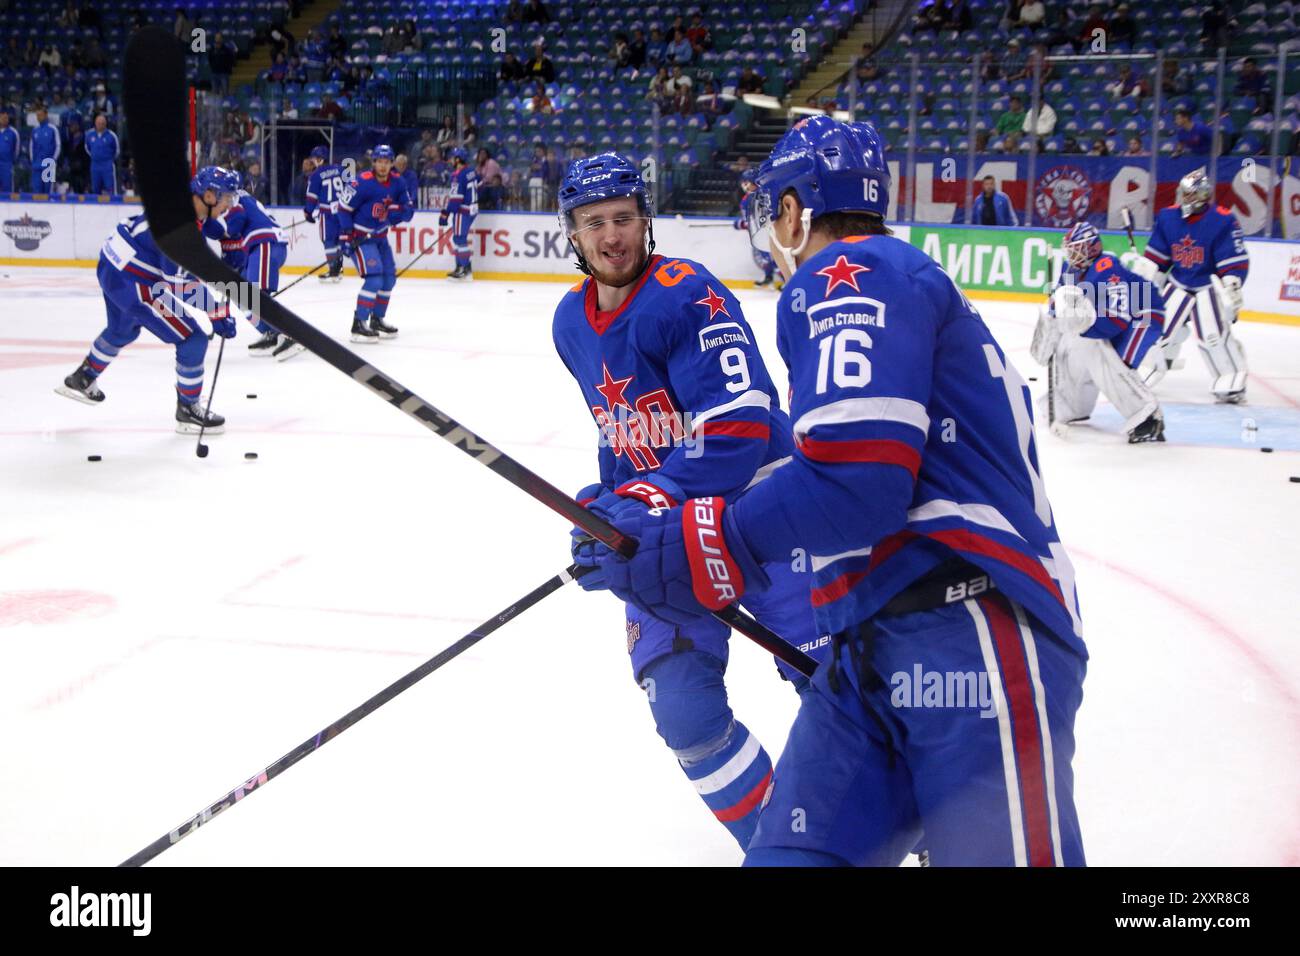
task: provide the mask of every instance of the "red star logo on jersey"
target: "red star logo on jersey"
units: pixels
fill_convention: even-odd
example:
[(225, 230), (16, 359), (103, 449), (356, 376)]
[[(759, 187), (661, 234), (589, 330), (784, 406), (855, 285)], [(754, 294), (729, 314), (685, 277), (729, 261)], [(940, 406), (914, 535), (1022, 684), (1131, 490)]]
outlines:
[(856, 280), (856, 273), (870, 271), (869, 267), (850, 263), (844, 255), (840, 255), (834, 264), (818, 271), (814, 274), (827, 277), (828, 282), (825, 294), (827, 296), (840, 285), (847, 285), (855, 291), (861, 291)]
[(605, 397), (610, 411), (620, 405), (631, 410), (632, 406), (626, 400), (624, 393), (634, 376), (621, 379), (612, 378), (606, 366), (602, 362), (602, 369), (604, 380), (603, 384), (598, 384), (594, 387)]
[(706, 286), (708, 294), (705, 298), (694, 303), (707, 306), (709, 310), (709, 314), (708, 321), (711, 321), (720, 313), (730, 318), (729, 313), (726, 309), (724, 299), (712, 290), (712, 288)]

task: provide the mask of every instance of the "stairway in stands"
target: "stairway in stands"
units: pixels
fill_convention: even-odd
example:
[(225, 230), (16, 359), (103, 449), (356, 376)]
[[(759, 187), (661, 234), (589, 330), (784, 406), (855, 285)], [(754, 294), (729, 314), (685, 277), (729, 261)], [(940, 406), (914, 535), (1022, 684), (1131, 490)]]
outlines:
[[(298, 43), (305, 41), (341, 4), (341, 0), (312, 0), (304, 4), (300, 15), (286, 22), (285, 27)], [(237, 62), (231, 78), (231, 88), (237, 90), (242, 85), (251, 85), (255, 83), (259, 74), (272, 66), (270, 47), (264, 42), (258, 42), (253, 48), (248, 57)]]

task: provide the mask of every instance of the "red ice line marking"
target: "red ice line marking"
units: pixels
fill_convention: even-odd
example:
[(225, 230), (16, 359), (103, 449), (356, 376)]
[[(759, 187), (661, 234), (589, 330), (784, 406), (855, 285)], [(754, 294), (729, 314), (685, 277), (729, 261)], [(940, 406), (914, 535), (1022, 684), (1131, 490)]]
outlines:
[(285, 570), (298, 564), (304, 559), (305, 555), (295, 555), (286, 559), (276, 566), (260, 573), (246, 583), (237, 587), (222, 600), (229, 601), (232, 596), (246, 591), (275, 577)]
[[(1207, 625), (1212, 633), (1226, 643), (1249, 663), (1262, 677), (1264, 682), (1281, 699), (1289, 713), (1292, 732), (1300, 737), (1300, 700), (1265, 655), (1250, 644), (1249, 640), (1198, 603), (1153, 581), (1146, 575), (1072, 546), (1067, 549), (1071, 556), (1077, 556), (1123, 575), (1128, 581), (1143, 586), (1164, 600), (1179, 607)], [(1300, 866), (1300, 826), (1290, 835), (1290, 843), (1286, 848), (1283, 866)]]
[(18, 539), (4, 544), (0, 544), (0, 556), (11, 553), (36, 542), (39, 538), (33, 537)]
[[(66, 340), (54, 339), (0, 338), (0, 346), (43, 348), (68, 348), (83, 351), (88, 349), (94, 339), (70, 339)], [(171, 349), (175, 347), (161, 343), (137, 342), (129, 346), (133, 350), (154, 350)]]
[(1280, 398), (1293, 408), (1300, 408), (1300, 403), (1284, 392), (1272, 384), (1269, 378), (1258, 375), (1258, 373), (1252, 372), (1249, 377), (1249, 380), (1257, 382), (1265, 387), (1269, 391)]
[(26, 624), (38, 626), (61, 623), (77, 616), (99, 617), (113, 610), (117, 604), (110, 595), (84, 590), (21, 590), (0, 593), (0, 628)]
[(410, 620), (420, 620), (475, 624), (481, 622), (471, 618), (425, 614), (417, 612), (382, 611), (365, 609), (341, 608), (318, 605), (300, 605), (253, 601), (244, 601), (225, 598), (222, 603), (235, 606), (282, 610), (306, 611)]

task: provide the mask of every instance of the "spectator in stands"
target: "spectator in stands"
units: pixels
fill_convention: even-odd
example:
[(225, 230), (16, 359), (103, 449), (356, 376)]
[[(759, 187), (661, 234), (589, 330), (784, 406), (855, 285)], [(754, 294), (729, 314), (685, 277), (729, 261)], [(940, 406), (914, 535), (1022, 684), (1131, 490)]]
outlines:
[(874, 55), (875, 51), (872, 42), (863, 42), (860, 55), (855, 59), (854, 64), (855, 75), (859, 85), (880, 79), (882, 75)]
[(322, 98), (322, 103), (315, 111), (315, 117), (332, 122), (340, 122), (344, 120), (345, 114), (343, 109), (330, 93), (323, 93)]
[(692, 90), (693, 82), (690, 77), (684, 74), (680, 65), (673, 65), (672, 73), (664, 88), (669, 105), (668, 109), (675, 112), (688, 113), (693, 102)]
[(318, 30), (313, 30), (299, 47), (299, 56), (308, 82), (320, 82), (323, 77), (328, 55), (323, 36)]
[(974, 224), (990, 226), (1019, 226), (1017, 217), (1009, 197), (998, 188), (996, 178), (990, 174), (983, 178), (981, 191), (975, 198), (972, 212)]
[(717, 91), (715, 82), (711, 79), (704, 82), (704, 89), (695, 99), (695, 111), (704, 115), (706, 122), (707, 128), (712, 129), (714, 120), (727, 111), (727, 104)]
[(540, 82), (536, 82), (534, 89), (534, 94), (531, 101), (532, 111), (538, 115), (553, 115), (555, 111), (553, 104), (546, 92), (545, 86)]
[(92, 71), (103, 70), (107, 64), (107, 58), (98, 37), (92, 36), (87, 39), (82, 51), (81, 64), (84, 68)]
[(1020, 40), (1013, 36), (1007, 43), (1006, 53), (1001, 57), (1000, 69), (1002, 76), (1009, 81), (1014, 81), (1027, 78), (1030, 74), (1026, 58), (1022, 53)]
[(410, 196), (414, 198), (418, 196), (419, 180), (415, 169), (411, 167), (408, 155), (404, 152), (397, 154), (394, 160), (393, 172), (405, 182)]
[[(1057, 120), (1057, 114), (1051, 105), (1044, 100), (1039, 103), (1037, 119), (1035, 123), (1032, 111), (1026, 115), (1022, 127), (1022, 132), (1042, 138), (1050, 136), (1054, 130)], [(1043, 146), (1040, 141), (1040, 151)]]
[(22, 65), (24, 60), (23, 53), (18, 44), (17, 37), (11, 33), (8, 38), (5, 49), (5, 54), (2, 61), (7, 64), (11, 64), (16, 67)]
[(609, 57), (611, 64), (615, 70), (628, 69), (631, 64), (631, 53), (628, 35), (620, 30), (614, 34), (614, 42), (610, 50)]
[(221, 31), (215, 31), (208, 53), (208, 59), (209, 69), (212, 76), (212, 86), (214, 93), (224, 96), (228, 93), (230, 78), (235, 65), (236, 53), (234, 46), (226, 41)]
[(311, 175), (315, 169), (314, 160), (310, 157), (305, 157), (302, 162), (299, 173), (294, 179), (290, 193), (290, 205), (301, 206), (305, 205), (308, 186)]
[(175, 37), (187, 46), (191, 43), (194, 24), (183, 7), (176, 7), (173, 29)]
[(288, 72), (288, 66), (287, 59), (283, 53), (276, 55), (267, 75), (268, 82), (278, 85), (282, 85), (286, 80)]
[(1085, 151), (1078, 142), (1077, 138), (1072, 134), (1068, 134), (1064, 137), (1064, 141), (1061, 150), (1062, 154), (1077, 155), (1083, 154)]
[(507, 23), (523, 24), (523, 8), (519, 0), (510, 0), (505, 15), (505, 19)]
[(1093, 138), (1092, 144), (1090, 149), (1088, 155), (1094, 157), (1105, 157), (1110, 155), (1109, 147), (1104, 137), (1098, 136)]
[(738, 81), (737, 94), (742, 96), (751, 93), (758, 94), (763, 92), (764, 86), (763, 78), (750, 66), (745, 66)]
[(1127, 143), (1127, 147), (1123, 154), (1126, 156), (1142, 156), (1146, 155), (1140, 137), (1136, 136), (1130, 136)]
[(1168, 97), (1185, 95), (1192, 90), (1192, 79), (1186, 71), (1180, 71), (1177, 61), (1168, 59), (1163, 62), (1161, 81), (1161, 87), (1162, 95)]
[(639, 72), (647, 66), (647, 43), (644, 32), (641, 28), (636, 28), (629, 44), (629, 66), (634, 70)]
[(262, 168), (259, 161), (254, 160), (248, 164), (247, 168), (243, 175), (243, 190), (264, 204), (269, 202), (269, 183), (267, 177), (262, 172)]
[(56, 47), (51, 44), (47, 44), (39, 55), (37, 65), (45, 70), (46, 74), (50, 75), (58, 71), (62, 64), (62, 57), (60, 52)]
[(975, 131), (974, 141), (975, 151), (978, 153), (982, 153), (988, 150), (989, 144), (990, 133), (988, 129), (982, 128)]
[(22, 61), (24, 65), (35, 68), (38, 64), (40, 54), (40, 50), (37, 46), (34, 38), (29, 37), (24, 48)]
[(296, 41), (293, 35), (285, 28), (276, 26), (271, 28), (268, 34), (268, 40), (272, 57), (282, 54), (288, 56), (294, 53)]
[(703, 22), (702, 14), (697, 9), (692, 15), (691, 25), (685, 32), (685, 36), (691, 45), (695, 58), (713, 49), (713, 41), (709, 31)]
[(476, 144), (478, 135), (478, 129), (472, 115), (466, 117), (465, 123), (462, 132), (462, 142), (465, 147), (469, 148)]
[(483, 147), (478, 150), (477, 157), (477, 172), (479, 180), (483, 207), (487, 209), (495, 209), (499, 207), (504, 184), (501, 167), (488, 148)]
[(1112, 44), (1117, 43), (1131, 44), (1135, 42), (1137, 31), (1136, 24), (1130, 12), (1130, 7), (1128, 3), (1120, 3), (1109, 21), (1109, 34), (1108, 39)]
[(668, 92), (667, 85), (670, 80), (667, 66), (660, 66), (655, 74), (651, 79), (648, 87), (647, 100), (658, 103), (662, 111), (666, 108), (671, 99)]
[(1035, 30), (1043, 25), (1046, 17), (1046, 7), (1042, 0), (1022, 0), (1015, 14), (1015, 22), (1024, 27)]
[(455, 118), (450, 113), (443, 116), (442, 124), (436, 135), (436, 142), (444, 150), (450, 146), (455, 145), (457, 138), (455, 124)]
[(941, 23), (946, 28), (963, 32), (971, 28), (973, 24), (973, 17), (968, 0), (945, 0), (941, 15)]
[(942, 25), (943, 13), (940, 0), (923, 0), (920, 8), (914, 19), (914, 32), (921, 32), (925, 30), (938, 30)]
[(1020, 96), (1011, 96), (1009, 103), (1009, 108), (998, 119), (995, 127), (998, 134), (1003, 135), (1013, 133), (1022, 129), (1028, 118), (1023, 106)]
[(104, 83), (100, 82), (95, 85), (92, 96), (87, 107), (83, 112), (87, 115), (93, 115), (98, 112), (110, 117), (114, 116), (116, 112), (116, 104), (107, 91)]
[(1213, 134), (1209, 127), (1199, 120), (1193, 120), (1189, 110), (1183, 106), (1174, 110), (1175, 136), (1175, 143), (1171, 156), (1190, 155), (1208, 155), (1211, 151), (1213, 140)]
[(544, 41), (540, 39), (535, 42), (533, 55), (526, 65), (526, 73), (529, 78), (541, 80), (546, 83), (551, 83), (555, 81), (555, 69), (553, 63), (545, 54)]
[(653, 68), (657, 68), (667, 62), (667, 45), (662, 32), (658, 26), (653, 26), (647, 48), (646, 63)]
[(79, 119), (73, 119), (68, 124), (65, 139), (64, 153), (68, 159), (68, 178), (70, 191), (78, 194), (87, 192), (89, 183), (89, 169), (90, 159), (85, 147), (85, 135)]
[(1150, 86), (1146, 79), (1135, 74), (1130, 63), (1124, 62), (1121, 67), (1119, 77), (1113, 82), (1107, 85), (1106, 90), (1114, 97), (1118, 99), (1129, 97), (1136, 97), (1141, 98), (1150, 95)]
[(329, 58), (342, 62), (346, 58), (348, 51), (348, 42), (342, 33), (338, 23), (333, 23), (330, 28), (330, 32), (326, 44), (326, 51)]
[(1235, 25), (1235, 21), (1223, 0), (1210, 0), (1202, 16), (1202, 28), (1200, 38), (1204, 49), (1212, 51), (1227, 45), (1227, 39), (1229, 28)]
[(680, 64), (687, 64), (691, 62), (694, 50), (682, 30), (675, 30), (673, 34), (672, 39), (667, 48), (667, 58), (668, 62)]
[(385, 56), (392, 57), (401, 52), (405, 48), (406, 38), (399, 23), (393, 22), (388, 27), (383, 36), (381, 47), (382, 52)]
[(499, 77), (502, 82), (512, 82), (523, 80), (527, 75), (524, 65), (517, 58), (514, 53), (507, 51), (500, 66)]
[(1258, 69), (1256, 62), (1253, 58), (1247, 57), (1242, 61), (1241, 70), (1235, 88), (1235, 95), (1243, 97), (1252, 97), (1256, 103), (1254, 111), (1256, 115), (1271, 110), (1271, 99), (1269, 95), (1267, 76)]
[(405, 151), (411, 156), (415, 156), (415, 164), (417, 170), (423, 156), (425, 148), (436, 144), (434, 129), (426, 128), (422, 129), (419, 137), (411, 142)]
[(296, 120), (300, 117), (296, 106), (291, 98), (285, 97), (282, 101), (281, 107), (278, 113), (278, 119)]
[(545, 145), (538, 143), (534, 147), (534, 153), (527, 172), (527, 182), (530, 200), (530, 210), (534, 212), (544, 211), (550, 208), (547, 199), (547, 185), (551, 177), (551, 168), (547, 158)]
[(528, 23), (542, 25), (551, 22), (551, 17), (547, 9), (541, 0), (529, 0), (528, 5), (524, 8), (522, 18), (524, 23)]
[(1055, 67), (1048, 59), (1048, 52), (1046, 46), (1041, 43), (1036, 43), (1032, 48), (1026, 62), (1026, 78), (1032, 80), (1037, 69), (1039, 81), (1044, 84), (1051, 80), (1055, 72)]
[(1000, 142), (998, 147), (1001, 152), (1008, 153), (1015, 153), (1019, 152), (1021, 145), (1021, 134), (1018, 132), (1010, 132)]

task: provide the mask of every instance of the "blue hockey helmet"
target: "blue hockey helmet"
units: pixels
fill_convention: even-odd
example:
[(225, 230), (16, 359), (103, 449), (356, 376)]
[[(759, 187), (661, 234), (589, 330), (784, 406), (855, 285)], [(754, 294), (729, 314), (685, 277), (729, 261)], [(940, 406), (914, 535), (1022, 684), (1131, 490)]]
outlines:
[(193, 194), (202, 197), (206, 191), (211, 190), (219, 196), (238, 192), (242, 184), (242, 178), (238, 172), (218, 166), (207, 166), (200, 169), (191, 181), (191, 190)]
[(1063, 239), (1062, 248), (1067, 263), (1073, 268), (1081, 271), (1089, 267), (1103, 252), (1101, 236), (1097, 228), (1087, 221), (1080, 221), (1069, 230)]
[(446, 151), (446, 156), (450, 159), (456, 159), (463, 163), (469, 164), (469, 155), (467, 150), (462, 147), (453, 147)]
[(739, 177), (739, 182), (742, 187), (749, 184), (757, 185), (757, 177), (758, 169), (750, 167), (744, 170)]
[[(792, 189), (803, 208), (805, 238), (813, 220), (832, 212), (870, 213), (884, 218), (888, 208), (891, 177), (885, 159), (883, 142), (872, 124), (865, 122), (843, 122), (821, 114), (798, 122), (782, 138), (757, 170), (755, 200), (750, 204), (749, 231), (756, 246), (781, 211), (781, 198)], [(793, 258), (804, 247), (783, 251), (791, 274), (795, 268)]]
[(572, 211), (580, 207), (607, 200), (626, 197), (635, 198), (640, 212), (647, 220), (648, 251), (652, 253), (655, 246), (652, 223), (654, 213), (653, 200), (637, 166), (630, 160), (616, 153), (606, 152), (587, 158), (574, 160), (568, 166), (558, 191), (558, 215), (560, 227), (577, 256), (577, 268), (585, 273), (591, 274), (588, 264), (579, 249), (572, 241)]
[(317, 146), (312, 149), (309, 154), (311, 158), (317, 159), (323, 162), (327, 162), (329, 158), (329, 149), (324, 146)]
[(374, 147), (371, 153), (371, 160), (383, 159), (387, 159), (391, 161), (395, 159), (395, 153), (391, 146), (385, 144), (381, 144)]

